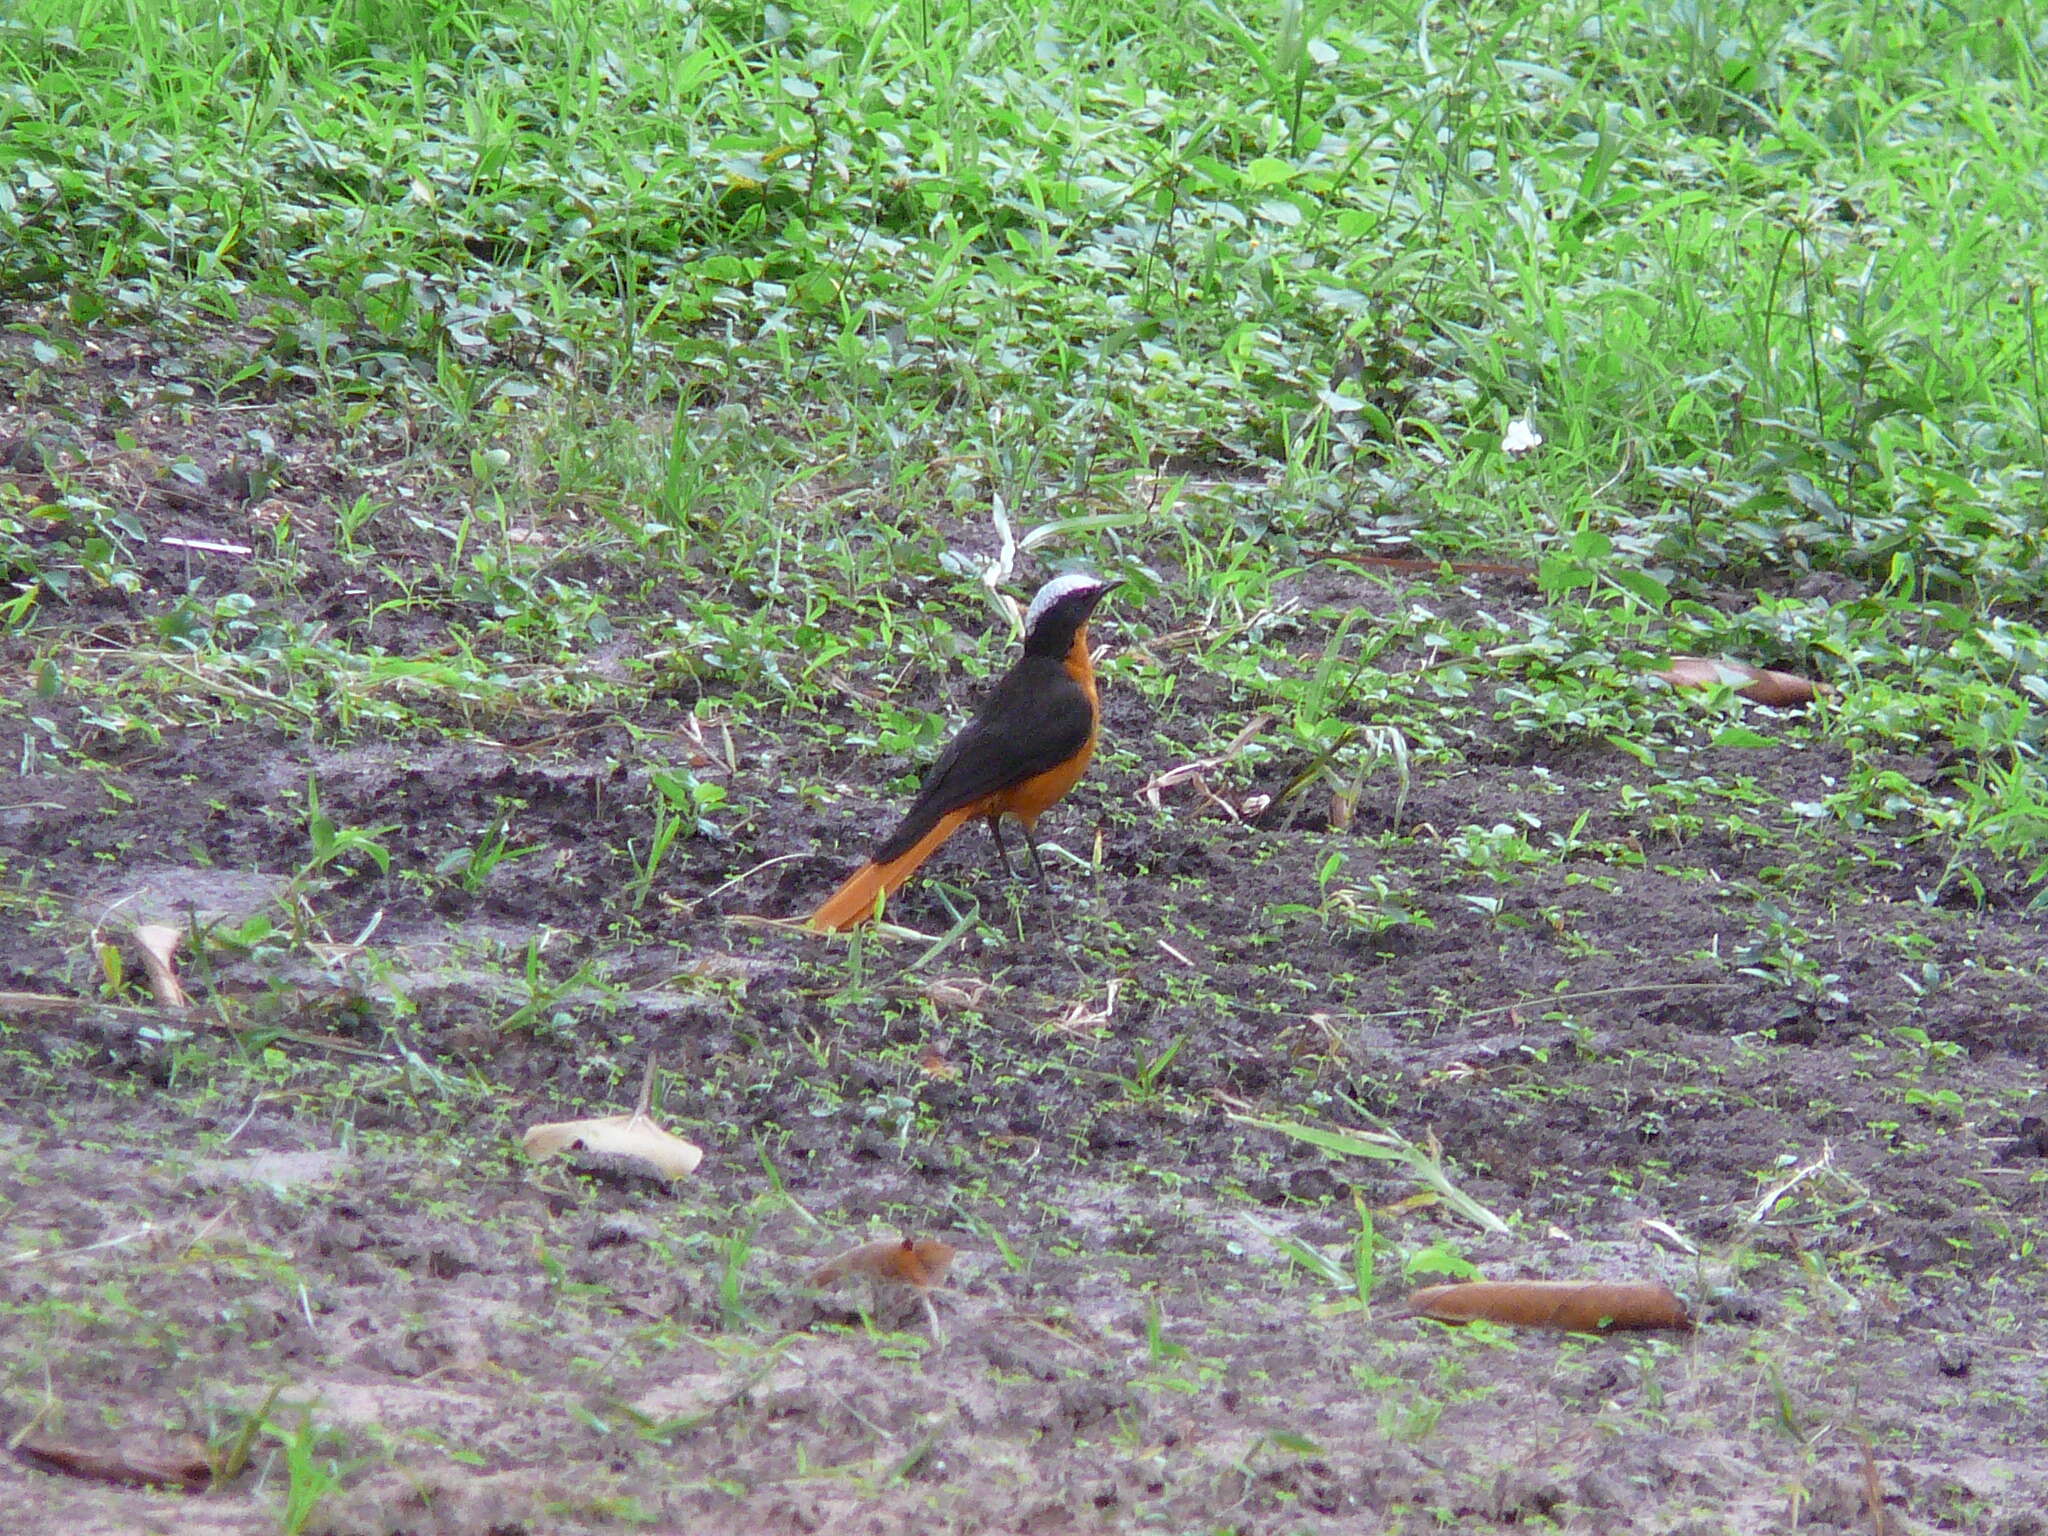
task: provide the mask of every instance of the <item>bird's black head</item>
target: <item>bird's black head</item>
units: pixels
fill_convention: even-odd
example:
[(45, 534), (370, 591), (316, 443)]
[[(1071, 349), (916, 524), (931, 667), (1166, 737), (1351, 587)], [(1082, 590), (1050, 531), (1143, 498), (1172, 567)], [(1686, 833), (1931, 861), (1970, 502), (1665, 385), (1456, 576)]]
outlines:
[(1064, 658), (1101, 599), (1118, 584), (1087, 573), (1074, 572), (1058, 576), (1040, 588), (1025, 615), (1024, 647), (1026, 654)]

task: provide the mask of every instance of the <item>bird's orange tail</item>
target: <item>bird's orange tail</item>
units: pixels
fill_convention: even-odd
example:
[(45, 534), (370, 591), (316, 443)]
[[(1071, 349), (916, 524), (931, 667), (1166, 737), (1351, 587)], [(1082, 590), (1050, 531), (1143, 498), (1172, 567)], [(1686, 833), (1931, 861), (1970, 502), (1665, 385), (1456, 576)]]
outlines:
[(852, 929), (873, 914), (877, 895), (885, 896), (900, 886), (975, 812), (970, 807), (947, 813), (905, 853), (885, 863), (870, 862), (861, 867), (810, 916), (810, 927), (823, 931)]

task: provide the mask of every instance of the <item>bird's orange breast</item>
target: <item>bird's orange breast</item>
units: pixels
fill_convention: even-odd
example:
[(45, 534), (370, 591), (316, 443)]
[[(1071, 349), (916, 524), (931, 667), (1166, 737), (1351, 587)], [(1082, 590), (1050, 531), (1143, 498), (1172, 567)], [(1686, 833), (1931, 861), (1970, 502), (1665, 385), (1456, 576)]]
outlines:
[(1057, 766), (989, 797), (987, 814), (1010, 815), (1029, 825), (1067, 794), (1080, 779), (1091, 761), (1099, 732), (1099, 697), (1089, 655), (1087, 628), (1084, 623), (1077, 632), (1062, 665), (1086, 696), (1090, 713), (1088, 738), (1077, 753)]

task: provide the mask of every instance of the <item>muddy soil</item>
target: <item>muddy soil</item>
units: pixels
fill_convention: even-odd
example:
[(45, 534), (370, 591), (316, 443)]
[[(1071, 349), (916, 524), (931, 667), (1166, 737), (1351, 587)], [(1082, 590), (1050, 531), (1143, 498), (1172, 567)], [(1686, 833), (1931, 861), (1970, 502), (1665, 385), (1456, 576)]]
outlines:
[[(952, 940), (833, 943), (750, 920), (802, 914), (854, 863), (916, 765), (837, 743), (869, 710), (852, 697), (827, 716), (711, 712), (653, 690), (593, 712), (518, 711), (401, 735), (263, 706), (195, 667), (170, 727), (125, 729), (106, 714), (180, 596), (246, 591), (280, 615), (328, 620), (361, 645), (418, 643), (436, 609), (364, 619), (405, 560), (348, 567), (328, 532), (376, 460), (347, 471), (318, 421), (270, 408), (284, 469), (265, 497), (136, 495), (146, 532), (248, 546), (289, 515), (296, 567), (148, 541), (138, 586), (52, 605), (4, 650), (10, 770), (0, 786), (6, 889), (0, 1011), (0, 1296), (7, 1430), (100, 1446), (229, 1445), (277, 1389), (241, 1474), (205, 1495), (108, 1487), (0, 1462), (0, 1530), (85, 1532), (1074, 1531), (1991, 1532), (2048, 1531), (2040, 1224), (2048, 1199), (2041, 923), (2016, 872), (1986, 869), (1983, 900), (1963, 900), (1941, 847), (1811, 814), (1852, 767), (1824, 730), (1780, 718), (1764, 751), (1668, 735), (1657, 771), (1604, 744), (1523, 736), (1481, 708), (1446, 728), (1455, 750), (1420, 763), (1404, 804), (1385, 768), (1341, 832), (1322, 803), (1244, 815), (1305, 763), (1281, 745), (1145, 800), (1150, 777), (1226, 743), (1261, 702), (1145, 639), (1184, 624), (1169, 598), (1105, 608), (1106, 739), (1096, 771), (1047, 823), (1054, 890), (1004, 882), (980, 836), (960, 839), (891, 908), (904, 926)], [(1400, 1317), (1402, 1295), (1465, 1261), (1489, 1278), (1665, 1278), (1693, 1302), (1696, 1333), (1597, 1337), (1450, 1328)], [(267, 936), (233, 912), (186, 964), (199, 1015), (180, 1021), (106, 992), (98, 950), (138, 879), (160, 894), (255, 875)], [(650, 1052), (663, 1068), (661, 1118), (708, 1151), (695, 1179), (666, 1187), (621, 1162), (528, 1160), (518, 1136), (533, 1121), (624, 1111)], [(900, 1232), (947, 1239), (960, 1253), (932, 1320), (900, 1296), (806, 1286), (822, 1257)], [(1318, 572), (1317, 607), (1531, 609), (1540, 599), (1510, 579), (1424, 584)], [(710, 831), (680, 838), (638, 907), (632, 861), (654, 833), (649, 775), (685, 761), (727, 793)], [(1467, 1218), (1396, 1162), (1341, 1156), (1250, 1121), (1377, 1129), (1441, 1152), (1447, 1176), (1505, 1229)], [(248, 421), (206, 404), (121, 418), (145, 451), (219, 461)], [(389, 868), (360, 855), (309, 868), (308, 775), (333, 826), (377, 830)], [(107, 422), (74, 406), (72, 478), (133, 473)], [(1749, 786), (1685, 824), (1646, 809), (1673, 777)], [(495, 826), (519, 854), (468, 879), (462, 858)], [(924, 677), (903, 702), (959, 710), (965, 678)], [(1496, 827), (1569, 855), (1515, 865)], [(32, 500), (45, 473), (14, 454), (9, 481)], [(53, 693), (38, 680), (53, 655), (79, 680)], [(1354, 1281), (1369, 1220), (1370, 1306)], [(1892, 766), (1938, 784), (1934, 757)]]

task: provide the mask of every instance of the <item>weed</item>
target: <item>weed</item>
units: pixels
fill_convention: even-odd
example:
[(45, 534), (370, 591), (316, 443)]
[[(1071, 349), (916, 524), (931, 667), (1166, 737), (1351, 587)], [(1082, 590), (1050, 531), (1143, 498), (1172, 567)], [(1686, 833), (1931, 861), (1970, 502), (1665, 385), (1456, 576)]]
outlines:
[(284, 1451), (286, 1477), (285, 1503), (278, 1525), (282, 1536), (297, 1536), (308, 1527), (324, 1502), (340, 1489), (345, 1475), (343, 1464), (330, 1456), (323, 1456), (320, 1449), (325, 1436), (316, 1430), (309, 1412), (288, 1430), (268, 1430)]
[(1159, 1105), (1162, 1097), (1161, 1079), (1185, 1046), (1188, 1038), (1183, 1034), (1152, 1055), (1139, 1057), (1132, 1075), (1117, 1078), (1132, 1103), (1142, 1107)]
[(380, 873), (390, 873), (390, 852), (381, 839), (399, 828), (395, 822), (371, 828), (338, 827), (323, 809), (316, 779), (308, 775), (303, 812), (305, 831), (311, 853), (294, 874), (286, 892), (293, 900), (304, 891), (319, 873), (332, 865), (346, 871), (345, 861), (358, 855), (374, 864)]
[(459, 849), (444, 857), (436, 867), (435, 873), (444, 877), (455, 876), (464, 890), (474, 893), (482, 889), (493, 869), (540, 851), (543, 845), (533, 844), (517, 848), (510, 847), (509, 829), (512, 812), (504, 809), (471, 849)]
[(653, 803), (654, 827), (644, 855), (629, 843), (628, 852), (636, 873), (627, 888), (636, 909), (642, 907), (678, 834), (687, 828), (697, 836), (719, 836), (708, 814), (722, 804), (726, 793), (717, 785), (703, 783), (686, 769), (652, 774), (649, 781), (656, 794)]

